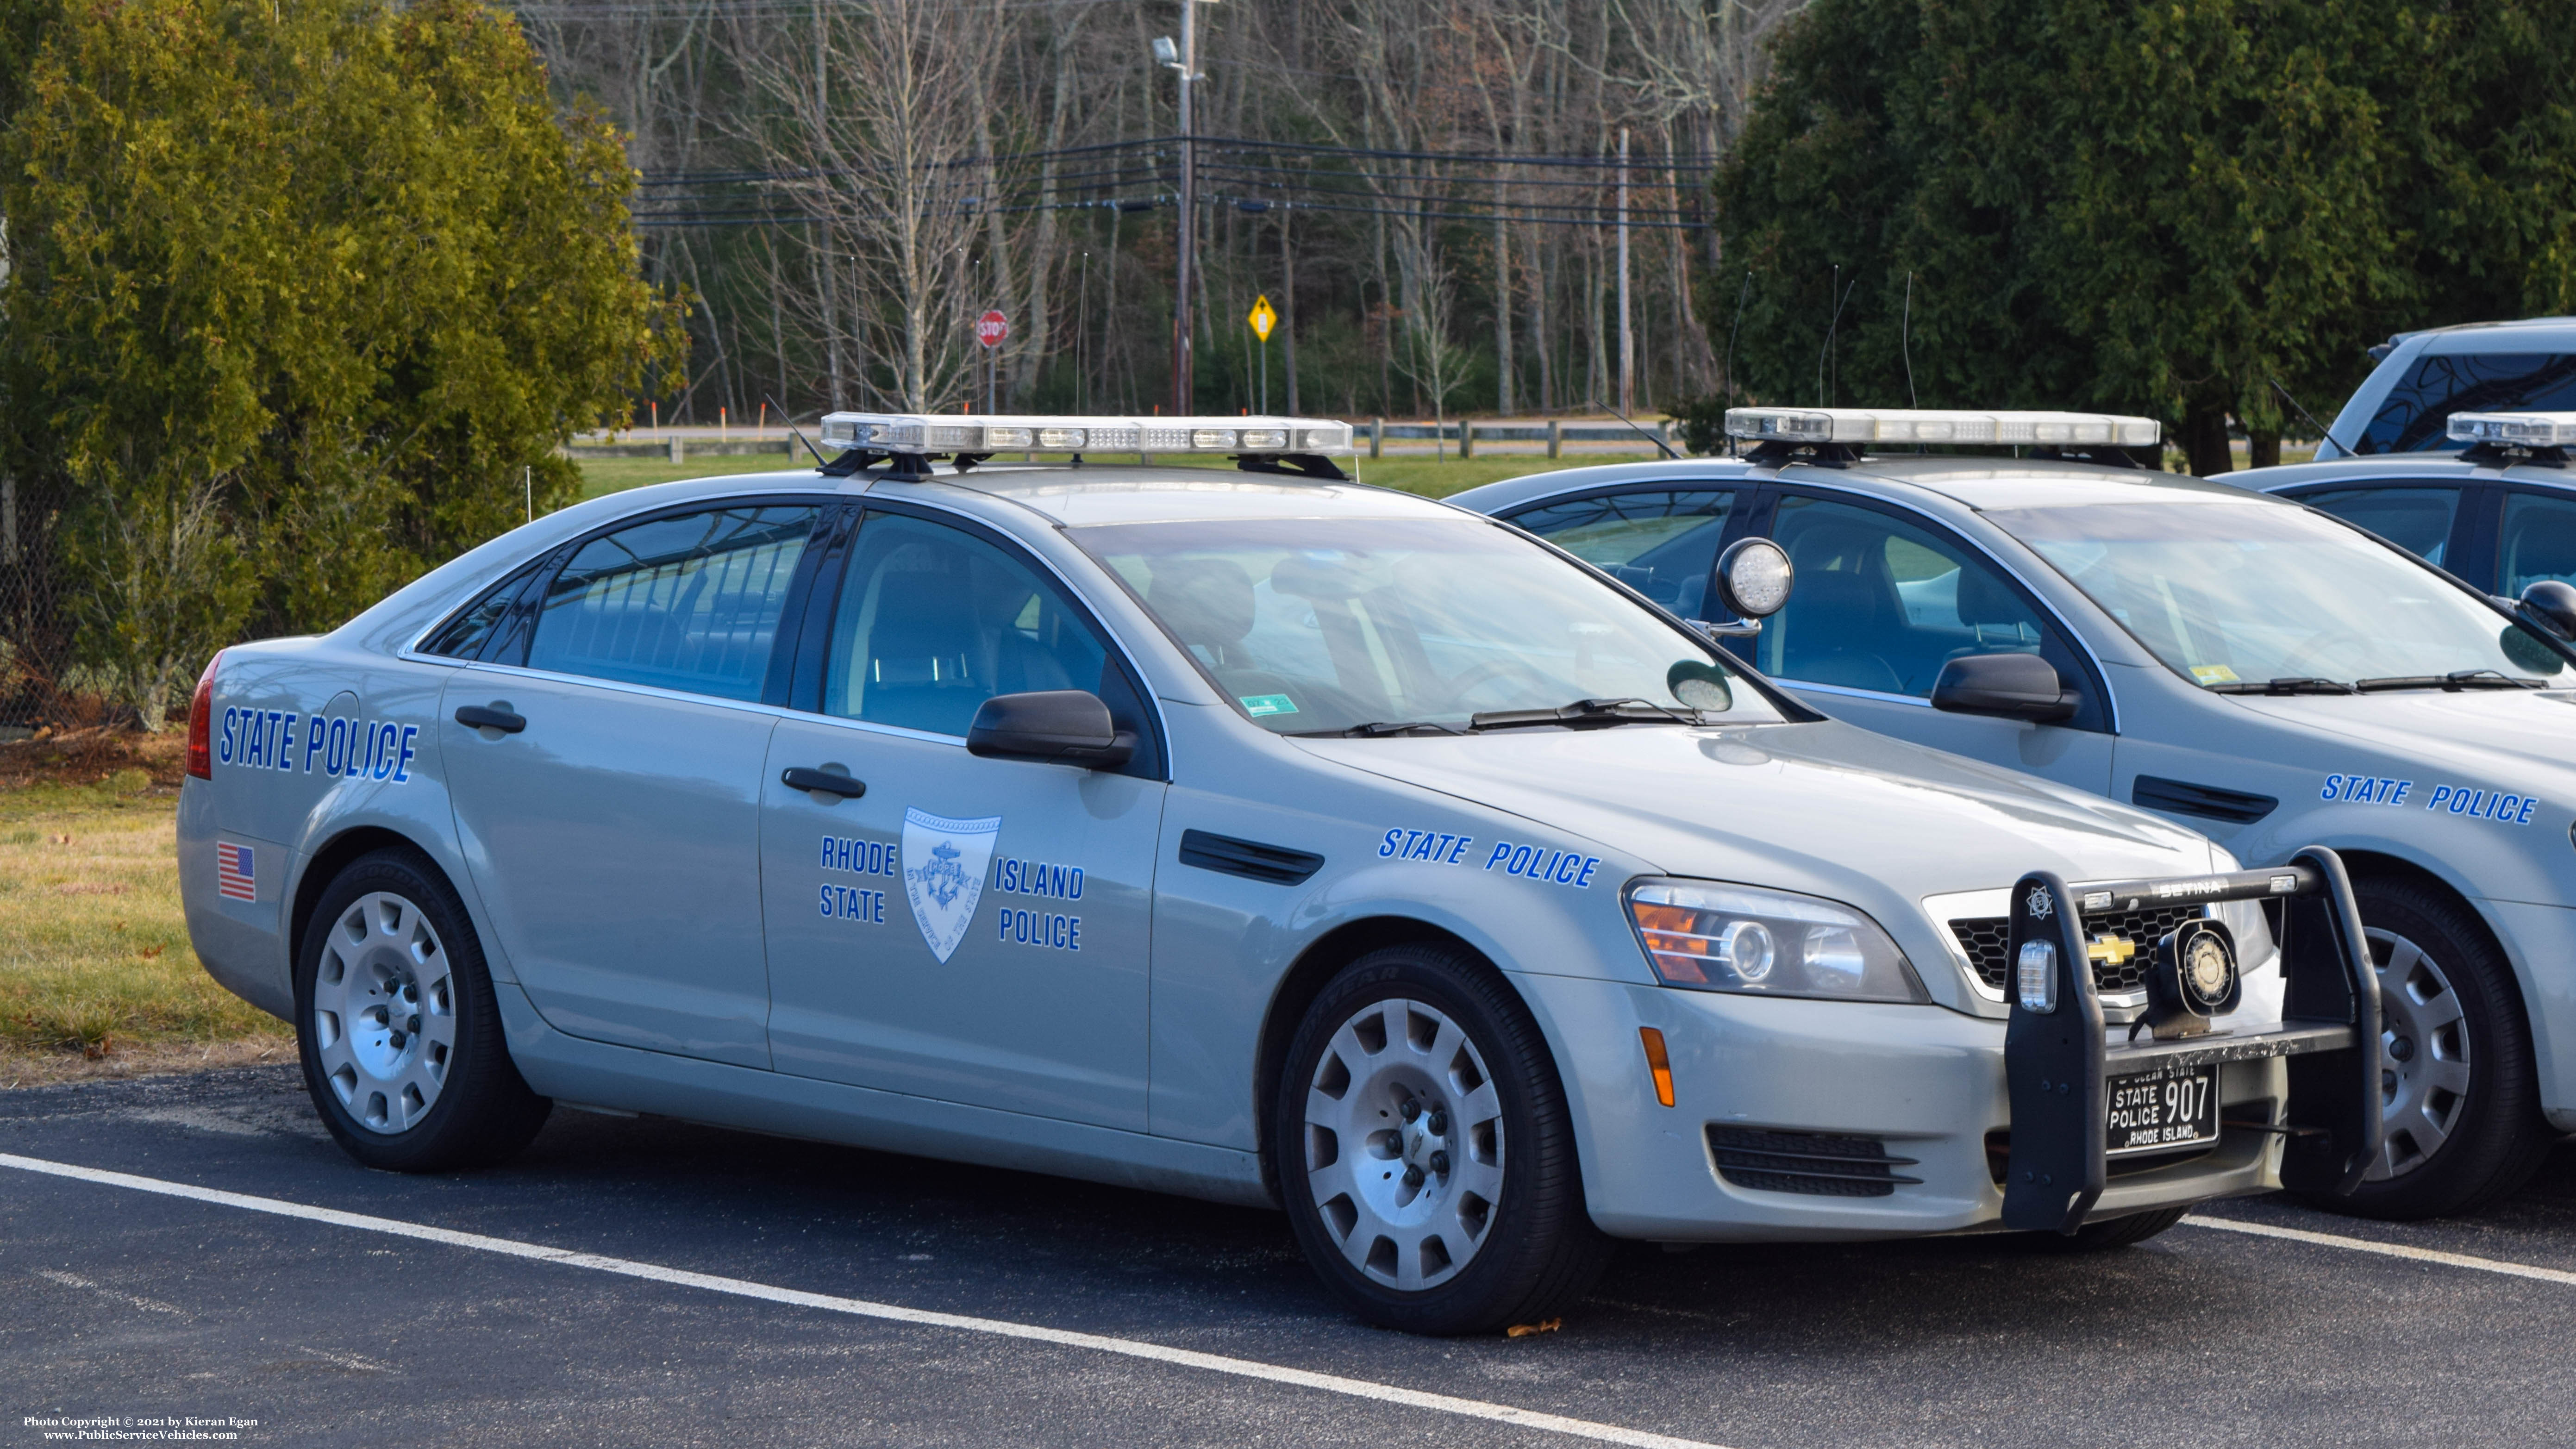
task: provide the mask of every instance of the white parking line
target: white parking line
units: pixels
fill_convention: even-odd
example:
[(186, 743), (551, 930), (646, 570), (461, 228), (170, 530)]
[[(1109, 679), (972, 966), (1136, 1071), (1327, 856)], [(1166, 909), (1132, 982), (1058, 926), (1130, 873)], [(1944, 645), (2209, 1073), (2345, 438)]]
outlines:
[(1080, 1348), (1641, 1449), (1719, 1449), (1723, 1446), (1488, 1402), (1399, 1388), (1373, 1382), (1134, 1340), (821, 1294), (605, 1256), (11, 1154), (0, 1154), (0, 1167), (167, 1196), (759, 1300), (869, 1318)]
[(2238, 1220), (2193, 1216), (2182, 1219), (2182, 1225), (2322, 1246), (2560, 1284), (2576, 1287), (2576, 1272), (2516, 1263), (2502, 1260)]

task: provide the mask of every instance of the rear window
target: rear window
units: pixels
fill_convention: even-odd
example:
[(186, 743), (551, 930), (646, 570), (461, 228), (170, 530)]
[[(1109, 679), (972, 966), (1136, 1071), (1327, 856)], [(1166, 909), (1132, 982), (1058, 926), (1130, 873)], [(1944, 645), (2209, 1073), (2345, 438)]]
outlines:
[(2477, 353), (2422, 356), (2391, 390), (2367, 426), (2354, 451), (2364, 454), (2450, 448), (2445, 433), (2449, 417), (2456, 412), (2520, 410), (2576, 410), (2576, 355), (2539, 353)]

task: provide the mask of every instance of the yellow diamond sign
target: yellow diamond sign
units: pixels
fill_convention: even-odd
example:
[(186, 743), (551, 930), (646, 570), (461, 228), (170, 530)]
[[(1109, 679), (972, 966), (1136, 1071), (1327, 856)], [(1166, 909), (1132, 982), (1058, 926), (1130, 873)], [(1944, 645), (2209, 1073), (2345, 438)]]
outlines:
[(1258, 297), (1247, 319), (1257, 338), (1266, 343), (1267, 339), (1277, 322), (1277, 315), (1265, 295)]

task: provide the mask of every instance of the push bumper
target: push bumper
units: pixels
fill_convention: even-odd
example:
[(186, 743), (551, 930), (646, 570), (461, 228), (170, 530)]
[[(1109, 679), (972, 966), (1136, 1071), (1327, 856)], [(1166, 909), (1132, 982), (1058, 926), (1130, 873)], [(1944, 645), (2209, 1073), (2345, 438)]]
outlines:
[[(2376, 977), (2364, 971), (2367, 1064), (2354, 1062), (2355, 1020), (2322, 1020), (2329, 1008), (2301, 990), (2313, 967), (2292, 978), (2292, 1019), (2269, 1029), (2114, 1047), (2085, 981), (2098, 1067), (2085, 1094), (2049, 1092), (2049, 1105), (2018, 1111), (2014, 1078), (2039, 1075), (2009, 1049), (2010, 1024), (1935, 1007), (1750, 997), (1537, 974), (1513, 976), (1552, 1042), (1578, 1130), (1587, 1201), (1596, 1224), (1613, 1236), (1666, 1242), (1849, 1241), (2009, 1228), (2005, 1187), (2015, 1171), (2060, 1173), (2023, 1158), (2074, 1136), (2070, 1184), (2047, 1228), (2276, 1189), (2289, 1167), (2319, 1152), (2320, 1108), (2330, 1103), (2370, 1107), (2353, 1126), (2369, 1145), (2341, 1155), (2356, 1174), (2376, 1145)], [(2161, 1065), (2211, 1066), (2220, 1128), (2217, 1143), (2195, 1152), (2110, 1159), (2101, 1142), (2104, 1083)], [(1638, 1033), (1651, 1026), (1665, 1039), (1675, 1102), (1658, 1104)], [(2058, 1103), (2081, 1103), (2094, 1113), (2090, 1137), (2059, 1121)], [(2305, 954), (2317, 937), (2294, 913), (2284, 947)], [(2357, 1093), (2366, 1066), (2373, 1095)], [(2069, 1019), (2070, 985), (2056, 1016)]]
[[(2377, 984), (2356, 905), (2338, 856), (2312, 846), (2283, 867), (2208, 877), (2124, 883), (2076, 893), (2050, 872), (2027, 876), (2013, 888), (2008, 960), (2017, 964), (2016, 994), (2004, 1048), (2013, 1120), (2002, 1220), (2007, 1228), (2073, 1233), (2098, 1211), (2110, 1183), (2109, 1121), (2115, 1082), (2188, 1083), (2199, 1069), (2277, 1060), (2284, 1066), (2285, 1111), (2265, 1129), (2284, 1137), (2281, 1183), (2300, 1190), (2349, 1191), (2380, 1148), (2380, 1034)], [(2266, 1031), (2224, 1032), (2114, 1045), (2108, 1040), (2082, 928), (2083, 910), (2135, 910), (2141, 903), (2196, 904), (2249, 899), (2277, 900), (2284, 999), (2282, 1023)]]

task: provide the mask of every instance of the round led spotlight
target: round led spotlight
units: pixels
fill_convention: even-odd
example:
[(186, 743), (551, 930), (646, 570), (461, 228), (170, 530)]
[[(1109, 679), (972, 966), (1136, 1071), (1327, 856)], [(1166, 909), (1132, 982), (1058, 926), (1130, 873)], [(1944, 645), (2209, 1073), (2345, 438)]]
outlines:
[(1789, 557), (1776, 543), (1764, 538), (1745, 538), (1728, 547), (1718, 560), (1718, 582), (1722, 601), (1740, 618), (1750, 621), (1769, 617), (1785, 605), (1793, 584), (1793, 570)]
[(2199, 1015), (2215, 1017), (2233, 1010), (2242, 996), (2242, 985), (2237, 952), (2231, 935), (2223, 924), (2211, 919), (2187, 922), (2175, 932), (2174, 955), (2177, 982), (2184, 1004)]

